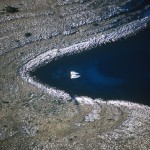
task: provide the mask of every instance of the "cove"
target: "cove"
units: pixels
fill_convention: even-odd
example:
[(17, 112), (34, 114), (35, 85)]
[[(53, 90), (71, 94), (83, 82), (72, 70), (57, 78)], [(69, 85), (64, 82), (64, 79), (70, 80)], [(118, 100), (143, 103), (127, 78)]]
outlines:
[[(29, 73), (31, 77), (35, 80), (45, 85), (59, 89), (64, 91), (68, 93), (72, 96), (78, 95), (79, 96), (88, 96), (92, 98), (101, 98), (105, 100), (111, 100), (109, 99), (118, 100), (126, 100), (143, 104), (150, 105), (150, 28), (149, 28), (142, 31), (137, 34), (132, 36), (125, 39), (120, 40), (113, 43), (109, 43), (105, 45), (102, 45), (87, 51), (69, 56), (65, 56), (33, 70)], [(72, 79), (70, 77), (70, 71), (74, 71), (80, 74), (80, 78)]]

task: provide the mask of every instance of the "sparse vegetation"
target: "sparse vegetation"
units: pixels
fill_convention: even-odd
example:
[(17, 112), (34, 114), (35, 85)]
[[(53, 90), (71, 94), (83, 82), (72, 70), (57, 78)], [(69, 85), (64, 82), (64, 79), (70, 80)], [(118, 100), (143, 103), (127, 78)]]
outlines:
[(25, 37), (27, 37), (27, 38), (31, 36), (33, 34), (28, 32), (26, 34), (25, 32)]
[(10, 5), (6, 6), (3, 10), (4, 12), (9, 13), (15, 13), (19, 11), (19, 9), (15, 7), (9, 6)]
[[(1, 36), (0, 41), (1, 45), (0, 56), (0, 137), (0, 150), (25, 149), (66, 149), (79, 150), (84, 149), (89, 150), (93, 149), (97, 150), (101, 149), (114, 150), (128, 150), (132, 149), (135, 150), (150, 149), (150, 140), (149, 136), (150, 128), (150, 120), (149, 119), (150, 111), (149, 107), (144, 106), (136, 107), (139, 105), (124, 106), (116, 102), (116, 106), (112, 103), (103, 101), (100, 103), (96, 103), (93, 105), (81, 105), (77, 100), (66, 102), (56, 97), (52, 97), (41, 90), (23, 80), (19, 75), (19, 69), (24, 64), (41, 54), (55, 48), (61, 53), (61, 47), (67, 47), (79, 43), (96, 36), (98, 37), (98, 32), (102, 35), (98, 28), (103, 28), (109, 25), (109, 17), (107, 18), (107, 13), (102, 16), (92, 6), (88, 7), (92, 3), (96, 2), (95, 7), (101, 10), (101, 6), (110, 1), (95, 0), (87, 2), (81, 5), (76, 1), (66, 1), (60, 0), (56, 1), (48, 0), (41, 0), (37, 1), (23, 0), (19, 1), (15, 0), (1, 0), (1, 14), (5, 14), (0, 18), (1, 24)], [(66, 26), (71, 27), (66, 31), (78, 31), (73, 34), (71, 32), (67, 32), (70, 34), (62, 35)], [(17, 13), (19, 11), (19, 5), (20, 1), (24, 5), (22, 6), (23, 13)], [(56, 6), (60, 7), (61, 12), (49, 14), (57, 11), (55, 5)], [(121, 1), (115, 0), (114, 9), (117, 4), (118, 1), (121, 6)], [(129, 28), (125, 27), (121, 33), (124, 34), (127, 29)], [(93, 25), (95, 21), (101, 24), (96, 28), (97, 24)], [(51, 11), (48, 2), (52, 4), (52, 9)], [(121, 15), (121, 22), (126, 17)], [(106, 32), (110, 33), (117, 28), (110, 30)], [(58, 18), (58, 14), (59, 14), (65, 17)], [(120, 29), (125, 26), (119, 24)], [(72, 2), (70, 6), (65, 4), (71, 2)], [(95, 15), (90, 11), (94, 9)], [(115, 19), (120, 15), (118, 13)], [(105, 16), (108, 21), (105, 22)], [(112, 34), (113, 37), (118, 35)], [(95, 20), (100, 17), (100, 20)], [(141, 26), (137, 24), (138, 28)], [(33, 35), (35, 38), (31, 39)]]
[(99, 26), (99, 25), (96, 21), (95, 23), (94, 21), (93, 26)]

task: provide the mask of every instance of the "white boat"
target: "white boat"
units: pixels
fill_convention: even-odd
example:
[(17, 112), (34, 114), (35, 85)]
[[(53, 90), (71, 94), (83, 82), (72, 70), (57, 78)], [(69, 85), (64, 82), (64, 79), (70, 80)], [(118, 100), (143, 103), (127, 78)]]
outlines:
[(73, 79), (81, 77), (79, 73), (74, 71), (71, 71), (70, 74), (70, 78)]

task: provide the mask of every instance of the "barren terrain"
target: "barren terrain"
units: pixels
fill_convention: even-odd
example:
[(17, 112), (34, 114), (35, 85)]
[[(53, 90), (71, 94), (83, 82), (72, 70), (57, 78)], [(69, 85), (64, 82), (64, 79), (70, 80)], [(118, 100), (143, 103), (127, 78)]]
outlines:
[[(64, 48), (79, 44), (78, 48), (80, 50), (85, 48), (80, 43), (84, 42), (89, 46), (93, 46), (117, 40), (119, 38), (129, 36), (150, 25), (150, 5), (144, 6), (138, 9), (132, 9), (136, 5), (131, 5), (128, 10), (126, 7), (129, 1), (125, 0), (101, 1), (103, 0), (45, 0), (0, 0), (0, 149), (3, 150), (55, 150), (115, 150), (150, 150), (150, 107), (123, 101), (104, 101), (100, 99), (95, 100), (91, 100), (85, 97), (78, 98), (74, 101), (66, 99), (66, 100), (46, 92), (32, 84), (22, 76), (20, 71), (22, 67), (31, 62), (37, 58), (51, 52), (55, 52), (56, 49), (63, 53)], [(73, 49), (67, 49), (68, 52)], [(12, 8), (18, 8), (12, 10)]]

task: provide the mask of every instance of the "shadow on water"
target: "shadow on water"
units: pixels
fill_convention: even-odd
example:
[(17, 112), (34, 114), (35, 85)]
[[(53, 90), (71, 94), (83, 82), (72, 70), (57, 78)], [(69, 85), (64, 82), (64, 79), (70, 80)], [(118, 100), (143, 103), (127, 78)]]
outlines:
[[(131, 101), (145, 104), (150, 105), (150, 40), (150, 28), (148, 28), (133, 36), (126, 39), (123, 39), (116, 42), (103, 45), (88, 51), (73, 55), (63, 57), (46, 65), (39, 68), (34, 71), (30, 72), (31, 76), (35, 76), (38, 81), (49, 86), (55, 87), (59, 89), (63, 90), (72, 95), (83, 95), (89, 96), (93, 98), (102, 98), (106, 100), (110, 99), (127, 100)], [(75, 71), (79, 73), (82, 77), (75, 79), (70, 79), (70, 71)]]

